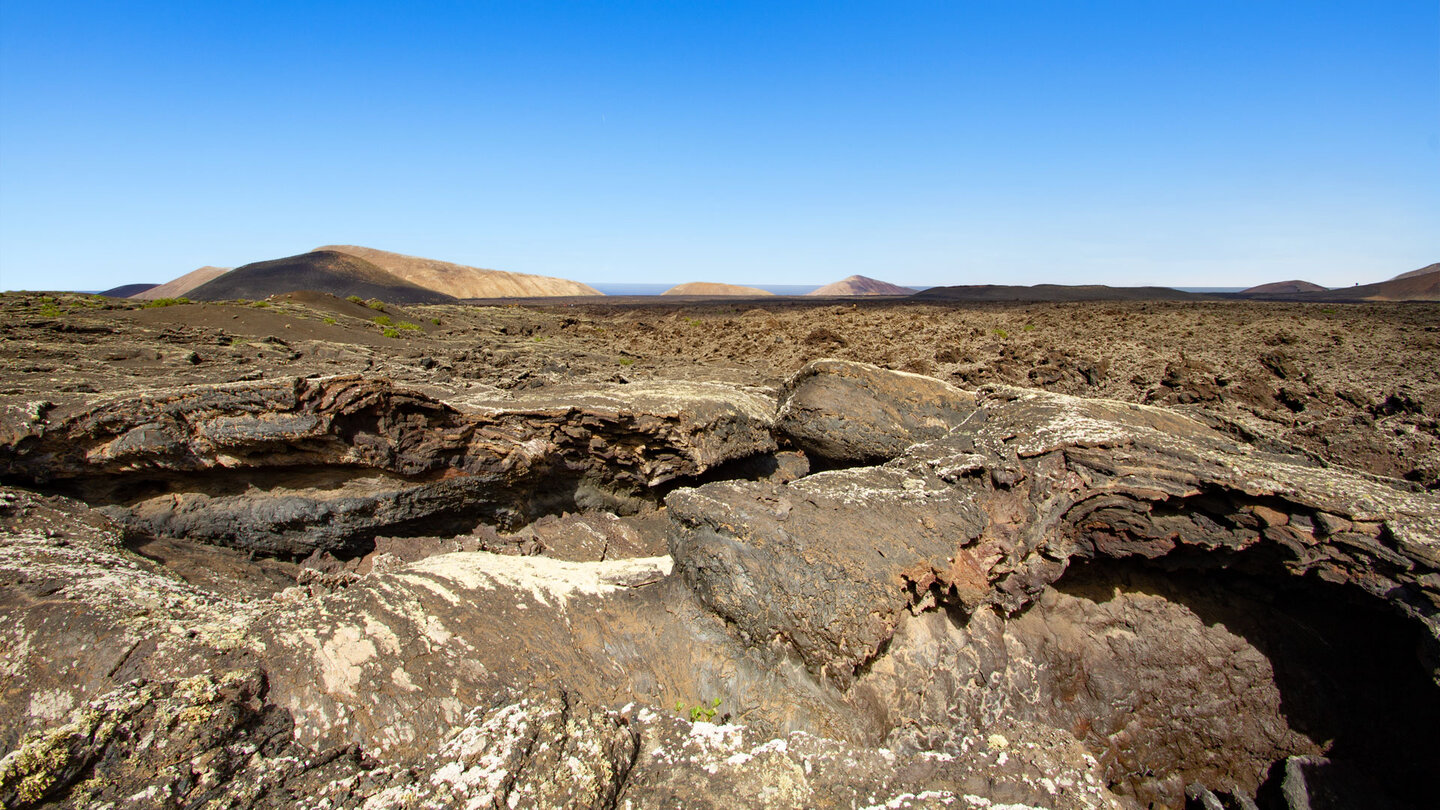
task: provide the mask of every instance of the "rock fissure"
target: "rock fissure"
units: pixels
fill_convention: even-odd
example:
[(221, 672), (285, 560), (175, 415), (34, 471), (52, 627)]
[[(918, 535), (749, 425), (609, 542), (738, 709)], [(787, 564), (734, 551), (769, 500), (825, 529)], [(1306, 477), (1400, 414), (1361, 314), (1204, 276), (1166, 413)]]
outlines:
[[(701, 386), (606, 391), (583, 404), (442, 402), (354, 377), (239, 386), (220, 394), (113, 401), (24, 434), (0, 458), (10, 479), (90, 495), (92, 506), (18, 490), (1, 505), (0, 598), (18, 620), (5, 629), (3, 709), (24, 721), (4, 731), (15, 750), (0, 766), (0, 796), (29, 780), (76, 806), (146, 789), (185, 805), (213, 799), (260, 805), (302, 792), (343, 807), (461, 803), (614, 806), (622, 802), (867, 806), (921, 795), (1078, 808), (1331, 795), (1384, 807), (1422, 802), (1440, 727), (1440, 507), (1428, 492), (1245, 444), (1173, 410), (995, 386), (970, 394), (922, 378), (826, 362), (795, 377), (778, 406), (750, 392)], [(160, 565), (131, 555), (120, 536), (152, 522), (172, 535), (207, 536), (180, 523), (193, 518), (221, 542), (319, 565), (293, 588), (254, 596), (171, 575), (180, 540), (130, 540)], [(45, 761), (45, 735), (70, 708), (137, 730), (120, 745), (88, 736)], [(747, 729), (659, 713), (678, 699), (746, 717)], [(820, 446), (805, 436), (827, 418), (848, 421), (846, 446)], [(810, 474), (808, 458), (777, 449), (788, 441), (836, 468)], [(71, 585), (42, 593), (28, 586), (54, 579)], [(264, 498), (269, 514), (239, 503)]]

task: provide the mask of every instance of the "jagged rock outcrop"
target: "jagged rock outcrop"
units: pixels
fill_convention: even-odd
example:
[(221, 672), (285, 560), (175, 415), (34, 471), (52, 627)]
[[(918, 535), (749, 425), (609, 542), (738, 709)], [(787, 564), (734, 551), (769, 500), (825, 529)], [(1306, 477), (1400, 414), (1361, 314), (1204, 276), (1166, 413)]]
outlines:
[[(1252, 644), (1202, 631), (1204, 623), (1180, 613), (1145, 624), (1133, 616), (1154, 612), (1142, 601), (1080, 607), (1051, 593), (1071, 565), (1091, 559), (1164, 558), (1280, 579), (1346, 584), (1419, 631), (1398, 645), (1425, 647), (1428, 664), (1408, 654), (1414, 712), (1440, 719), (1435, 693), (1440, 632), (1440, 502), (1417, 488), (1250, 448), (1171, 411), (994, 386), (982, 391), (976, 418), (882, 466), (819, 473), (784, 486), (726, 481), (670, 495), (675, 564), (701, 599), (748, 645), (799, 658), (817, 676), (849, 691), (882, 734), (941, 716), (961, 726), (1017, 715), (1075, 730), (1093, 751), (1117, 751), (1107, 763), (1113, 780), (1144, 801), (1181, 801), (1186, 780), (1215, 780), (1202, 763), (1213, 756), (1239, 792), (1253, 794), (1273, 760), (1313, 753), (1323, 738), (1301, 738), (1285, 723), (1267, 662)], [(1126, 649), (1106, 640), (1117, 626), (1169, 641)], [(1432, 748), (1439, 740), (1391, 706), (1391, 721)], [(1144, 672), (1187, 674), (1155, 688)], [(1214, 729), (1196, 749), (1182, 744), (1201, 727)], [(1218, 692), (1220, 703), (1194, 704), (1190, 695)], [(1097, 704), (1123, 697), (1119, 715)], [(1021, 612), (1039, 625), (1004, 620)], [(964, 618), (946, 621), (937, 606)]]
[[(1059, 577), (1071, 557), (1161, 557), (1179, 548), (1239, 551), (1271, 543), (1289, 555), (1288, 569), (1357, 585), (1423, 623), (1440, 639), (1436, 585), (1425, 577), (1440, 564), (1440, 506), (1433, 497), (1392, 482), (1253, 450), (1174, 412), (1137, 405), (1075, 398), (998, 386), (985, 391), (976, 418), (882, 466), (818, 473), (782, 487), (726, 482), (676, 492), (666, 500), (679, 530), (672, 538), (676, 560), (706, 602), (758, 642), (783, 637), (809, 664), (843, 683), (877, 649), (907, 607), (938, 589), (970, 610), (989, 604), (1015, 611)], [(826, 567), (832, 587), (822, 603), (794, 590), (786, 575), (817, 564)], [(807, 540), (824, 538), (824, 560)], [(835, 615), (848, 604), (850, 616)]]
[[(331, 798), (331, 806), (487, 802), (726, 806), (1021, 804), (1068, 807), (1171, 805), (1277, 789), (1375, 806), (1421, 801), (1440, 746), (1440, 505), (1422, 488), (1251, 446), (1172, 410), (992, 385), (972, 396), (921, 378), (846, 364), (816, 364), (787, 397), (812, 381), (880, 393), (903, 432), (871, 418), (888, 462), (812, 473), (777, 459), (774, 474), (677, 489), (664, 498), (669, 556), (612, 559), (607, 544), (647, 540), (591, 515), (549, 519), (532, 527), (521, 545), (577, 560), (458, 551), (353, 570), (322, 588), (285, 590), (266, 600), (224, 596), (184, 582), (125, 548), (118, 524), (74, 501), (13, 490), (0, 502), (0, 674), (1, 743), (17, 749), (0, 764), (0, 797), (41, 794), (74, 803), (147, 791), (198, 800), (197, 786), (257, 807), (292, 794)], [(202, 478), (237, 464), (280, 471), (356, 469), (428, 485), (529, 469), (656, 495), (728, 460), (774, 449), (770, 400), (729, 387), (616, 388), (547, 404), (544, 395), (445, 401), (356, 378), (327, 378), (109, 403), (13, 426), (4, 473), (79, 484), (156, 472)], [(838, 418), (820, 398), (802, 424)], [(223, 718), (208, 737), (192, 721), (207, 711)], [(163, 766), (146, 740), (174, 740)], [(214, 437), (245, 436), (244, 452)]]
[(808, 453), (836, 462), (876, 462), (893, 458), (915, 443), (942, 436), (975, 413), (974, 396), (932, 377), (887, 370), (864, 363), (829, 359), (812, 361), (790, 378), (783, 389), (776, 428)]
[(298, 378), (173, 391), (111, 401), (7, 425), (8, 452), (0, 457), (0, 474), (51, 485), (104, 506), (107, 514), (132, 528), (164, 536), (204, 539), (270, 554), (305, 555), (317, 550), (357, 553), (378, 533), (456, 533), (474, 529), (481, 521), (515, 527), (551, 512), (597, 506), (631, 510), (673, 479), (698, 475), (716, 465), (775, 449), (770, 433), (773, 405), (760, 396), (726, 386), (691, 383), (666, 383), (553, 390), (544, 396), (479, 397), (453, 404), (373, 378), (343, 376), (317, 379)]

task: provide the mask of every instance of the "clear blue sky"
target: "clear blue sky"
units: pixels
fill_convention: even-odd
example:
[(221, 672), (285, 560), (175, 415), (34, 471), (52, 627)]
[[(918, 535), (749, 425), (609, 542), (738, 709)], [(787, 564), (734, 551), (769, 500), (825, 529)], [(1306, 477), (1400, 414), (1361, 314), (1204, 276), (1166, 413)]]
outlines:
[(1430, 0), (1272, 2), (1249, 0), (723, 3), (694, 2), (107, 3), (6, 0), (0, 4), (0, 289), (99, 289), (127, 282), (162, 282), (205, 264), (230, 266), (302, 252), (324, 243), (353, 243), (488, 267), (603, 282), (823, 283), (856, 273), (907, 284), (1042, 283), (1240, 285), (1298, 277), (1333, 286), (1373, 281), (1440, 260), (1440, 3)]

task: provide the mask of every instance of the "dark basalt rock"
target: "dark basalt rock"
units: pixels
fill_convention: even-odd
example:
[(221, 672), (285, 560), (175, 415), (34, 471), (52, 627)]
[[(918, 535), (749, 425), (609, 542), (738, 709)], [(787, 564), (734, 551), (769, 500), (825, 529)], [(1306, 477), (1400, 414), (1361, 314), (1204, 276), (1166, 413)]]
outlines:
[(684, 383), (600, 387), (463, 403), (462, 408), (381, 380), (347, 376), (255, 382), (122, 399), (10, 428), (13, 438), (0, 456), (0, 474), (47, 485), (93, 503), (132, 531), (209, 541), (270, 555), (302, 557), (316, 551), (363, 555), (376, 534), (432, 534), (470, 532), (483, 522), (515, 528), (548, 513), (589, 508), (631, 511), (658, 500), (669, 481), (700, 475), (713, 467), (776, 449), (770, 431), (773, 406), (767, 399), (726, 386)]
[(829, 359), (812, 361), (788, 380), (782, 393), (777, 429), (809, 454), (837, 463), (876, 463), (896, 456), (915, 443), (940, 437), (974, 413), (974, 396), (936, 379), (915, 374), (885, 370), (868, 364)]
[[(915, 375), (818, 364), (807, 378), (822, 388), (863, 371), (876, 415), (830, 462), (858, 460), (860, 447), (884, 448), (885, 464), (804, 474), (801, 464), (673, 491), (664, 500), (670, 556), (614, 559), (610, 544), (643, 554), (654, 537), (584, 511), (474, 542), (512, 553), (458, 550), (417, 559), (378, 553), (322, 582), (262, 598), (214, 593), (126, 550), (118, 524), (76, 501), (9, 489), (0, 509), (0, 673), (0, 744), (0, 798), (15, 804), (43, 797), (74, 806), (139, 794), (263, 807), (297, 795), (335, 807), (492, 805), (561, 806), (937, 806), (952, 802), (1106, 808), (1244, 799), (1275, 789), (1288, 796), (1371, 796), (1377, 806), (1419, 801), (1440, 747), (1440, 501), (1420, 488), (1249, 445), (1172, 410), (995, 386), (957, 397)], [(774, 449), (768, 401), (732, 388), (683, 386), (567, 394), (564, 400), (446, 401), (357, 378), (329, 378), (101, 405), (27, 431), (0, 455), (6, 473), (99, 492), (131, 476), (214, 481), (205, 497), (240, 498), (235, 482), (274, 468), (272, 493), (328, 483), (326, 493), (372, 490), (376, 511), (396, 500), (384, 486), (461, 486), (455, 502), (488, 506), (563, 473), (605, 495), (658, 497), (676, 483)], [(792, 408), (803, 381), (787, 393), (784, 434), (803, 447), (801, 427), (842, 421), (819, 398)], [(164, 498), (185, 504), (185, 490), (140, 491), (110, 503), (127, 522)], [(238, 526), (257, 514), (206, 508)], [(346, 519), (339, 505), (298, 523)], [(1349, 776), (1380, 773), (1378, 789)], [(886, 408), (903, 427), (885, 432)]]

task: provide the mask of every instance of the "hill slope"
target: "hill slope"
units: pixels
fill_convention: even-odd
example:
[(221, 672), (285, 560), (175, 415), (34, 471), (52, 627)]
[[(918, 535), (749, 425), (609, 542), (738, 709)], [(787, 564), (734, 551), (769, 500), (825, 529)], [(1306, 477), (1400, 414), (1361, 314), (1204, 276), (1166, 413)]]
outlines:
[(1322, 292), (1327, 290), (1324, 286), (1301, 280), (1288, 280), (1290, 281), (1275, 282), (1254, 286), (1241, 291), (1238, 295), (1269, 294), (1280, 294)]
[(1104, 285), (1063, 285), (1043, 284), (1031, 286), (999, 285), (964, 285), (932, 288), (915, 294), (913, 298), (920, 300), (998, 301), (1043, 301), (1052, 302), (1104, 300), (1205, 300), (1213, 297), (1201, 294), (1190, 293), (1165, 287), (1112, 287)]
[(363, 259), (413, 284), (458, 298), (546, 297), (603, 295), (598, 290), (579, 282), (559, 278), (486, 269), (352, 245), (330, 245), (321, 247), (315, 251), (335, 251)]
[(1440, 263), (1406, 273), (1384, 282), (1326, 291), (1322, 293), (1312, 293), (1301, 296), (1295, 300), (1333, 300), (1402, 301), (1440, 301)]
[(709, 282), (691, 282), (680, 284), (665, 291), (660, 295), (691, 296), (774, 296), (772, 292), (755, 287)]
[(152, 283), (135, 283), (118, 286), (98, 293), (98, 294), (106, 297), (119, 298), (133, 297), (159, 285)]
[(1395, 281), (1421, 276), (1440, 271), (1440, 263), (1433, 263), (1429, 265), (1415, 270), (1400, 274), (1390, 280)]
[(454, 297), (410, 283), (361, 258), (334, 251), (315, 251), (309, 253), (242, 266), (190, 291), (187, 297), (203, 301), (238, 299), (262, 299), (273, 295), (304, 290), (324, 292), (343, 298), (352, 295), (395, 303), (445, 303), (454, 301)]
[(139, 300), (155, 300), (165, 298), (186, 297), (192, 290), (225, 274), (229, 269), (206, 265), (170, 281), (130, 295), (129, 297)]
[(845, 279), (825, 285), (806, 294), (813, 296), (849, 296), (872, 295), (912, 295), (917, 291), (913, 289), (859, 275), (851, 275)]

